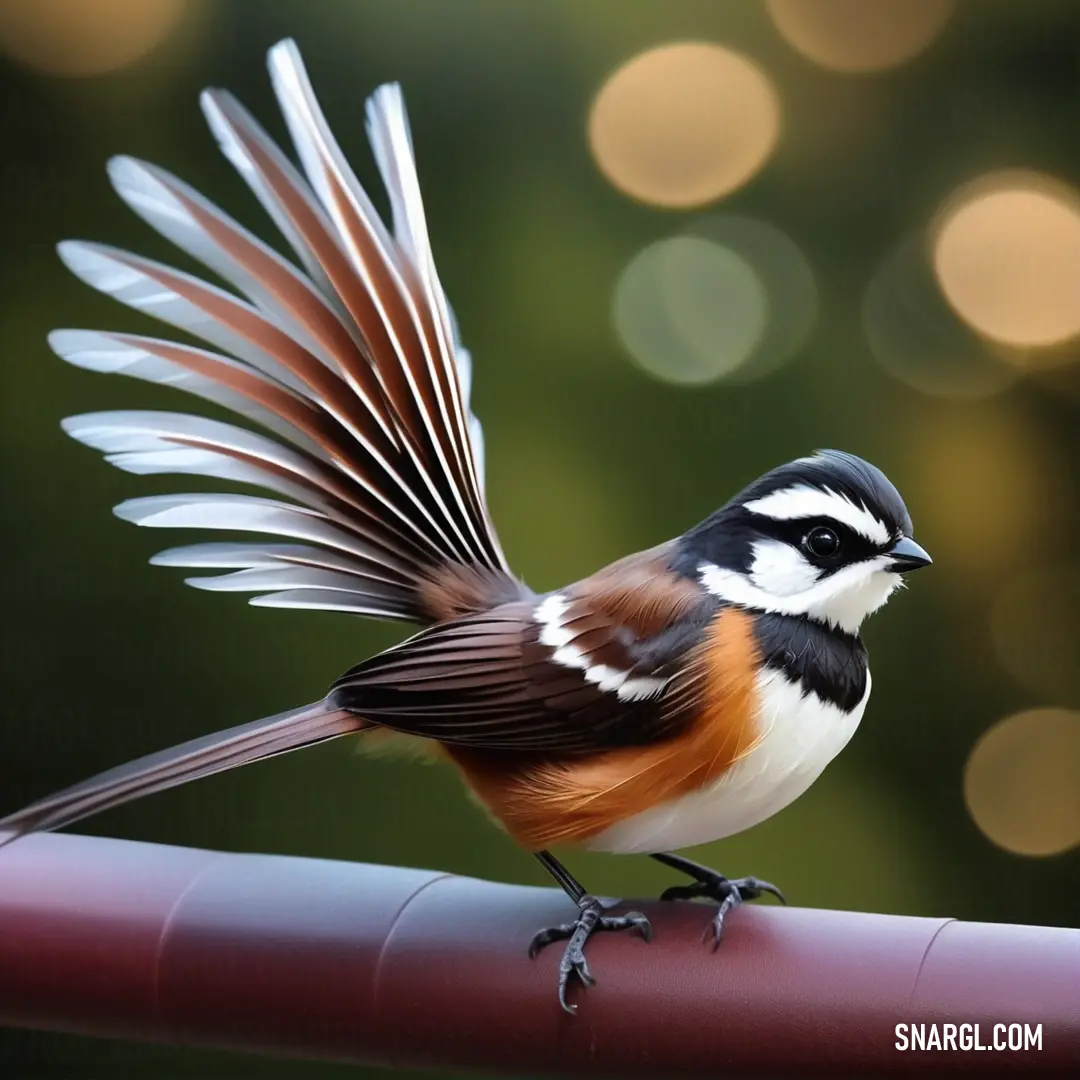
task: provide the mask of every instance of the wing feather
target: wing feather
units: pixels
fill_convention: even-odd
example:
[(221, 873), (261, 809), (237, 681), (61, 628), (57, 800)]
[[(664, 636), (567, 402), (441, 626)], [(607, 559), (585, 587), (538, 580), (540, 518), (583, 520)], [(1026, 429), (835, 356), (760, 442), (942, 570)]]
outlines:
[(113, 186), (124, 201), (155, 229), (248, 296), (249, 300), (311, 356), (348, 380), (351, 388), (393, 447), (398, 445), (383, 392), (368, 362), (332, 307), (302, 273), (189, 187), (160, 168), (120, 156), (108, 164)]
[(355, 280), (333, 235), (333, 227), (304, 178), (242, 104), (225, 90), (213, 89), (202, 92), (200, 102), (205, 118), (223, 153), (247, 184), (298, 257), (309, 277), (319, 288), (329, 303), (338, 307), (342, 314), (353, 314), (343, 321), (359, 343), (364, 342), (354, 315), (342, 300), (337, 282)]
[(470, 433), (467, 409), (471, 377), (471, 362), (467, 352), (458, 358), (457, 333), (449, 313), (449, 307), (436, 270), (428, 232), (408, 121), (400, 86), (390, 84), (379, 87), (367, 103), (368, 132), (383, 181), (390, 196), (395, 238), (407, 256), (402, 262), (406, 284), (412, 292), (417, 311), (422, 316), (423, 332), (428, 336), (429, 356), (437, 359), (433, 366), (435, 377), (451, 413), (456, 440), (454, 445), (458, 466), (469, 479), (464, 489), (472, 498), (474, 512), (484, 517), (482, 490), (469, 449)]
[[(492, 549), (489, 529), (480, 529), (466, 504), (478, 502), (469, 479), (460, 466), (469, 449), (455, 440), (446, 391), (446, 380), (458, 378), (452, 362), (424, 335), (423, 316), (403, 276), (404, 253), (387, 231), (370, 200), (344, 158), (319, 108), (294, 42), (286, 41), (271, 49), (269, 61), (272, 81), (305, 171), (323, 205), (335, 225), (346, 252), (375, 303), (392, 348), (387, 352), (384, 370), (401, 376), (389, 383), (397, 408), (417, 421), (417, 435), (422, 435), (433, 489), (449, 495), (455, 506), (455, 520), (463, 523), (477, 547), (477, 554), (490, 565), (503, 565)], [(391, 174), (384, 173), (393, 202), (398, 197)]]
[[(235, 495), (184, 495), (132, 500), (116, 508), (120, 516), (144, 525), (262, 532), (270, 541), (231, 547), (232, 576), (191, 579), (197, 587), (221, 591), (269, 591), (251, 601), (261, 606), (386, 607), (386, 615), (428, 621), (441, 606), (438, 581), (465, 579), (474, 567), (493, 598), (522, 593), (509, 574), (483, 498), (483, 435), (469, 405), (473, 369), (434, 267), (403, 99), (397, 87), (379, 89), (367, 108), (369, 137), (390, 198), (394, 229), (388, 230), (339, 150), (320, 110), (294, 44), (285, 41), (269, 53), (272, 82), (302, 164), (297, 170), (240, 103), (223, 91), (206, 91), (200, 101), (214, 137), (294, 251), (298, 265), (279, 254), (177, 177), (156, 166), (121, 156), (110, 161), (109, 174), (117, 193), (152, 227), (208, 268), (234, 292), (154, 261), (96, 244), (65, 241), (59, 252), (70, 269), (94, 288), (192, 335), (211, 349), (128, 334), (72, 330), (51, 335), (54, 351), (77, 366), (177, 388), (233, 411), (267, 433), (184, 414), (142, 411), (107, 412), (69, 418), (64, 428), (129, 473), (197, 475), (257, 486), (292, 502)], [(208, 544), (197, 558), (221, 557), (223, 546)], [(303, 541), (283, 546), (274, 537)]]
[[(556, 610), (584, 609), (588, 602), (579, 598), (566, 604), (558, 594), (527, 603), (518, 601), (431, 627), (352, 669), (336, 683), (327, 700), (333, 707), (354, 710), (375, 722), (402, 733), (433, 738), (448, 745), (495, 751), (511, 750), (573, 756), (625, 745), (647, 745), (682, 730), (695, 717), (700, 692), (680, 684), (676, 696), (669, 696), (667, 670), (701, 644), (714, 604), (701, 595), (701, 610), (690, 610), (677, 593), (672, 624), (644, 632), (631, 612), (618, 621), (596, 606), (579, 611), (574, 625), (587, 626), (595, 642), (590, 646), (572, 635), (558, 647), (575, 649), (572, 666), (542, 634)], [(655, 679), (656, 693), (628, 696), (620, 694), (632, 673), (636, 680)], [(602, 656), (611, 664), (598, 674)], [(646, 666), (639, 657), (651, 656)]]

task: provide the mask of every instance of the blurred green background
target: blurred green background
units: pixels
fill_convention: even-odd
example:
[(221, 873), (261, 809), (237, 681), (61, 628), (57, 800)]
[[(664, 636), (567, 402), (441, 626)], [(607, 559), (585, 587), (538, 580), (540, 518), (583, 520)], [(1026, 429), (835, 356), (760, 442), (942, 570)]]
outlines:
[[(140, 753), (313, 699), (344, 669), (400, 637), (402, 629), (336, 615), (252, 610), (237, 596), (198, 594), (147, 557), (191, 534), (149, 534), (115, 520), (108, 508), (128, 496), (190, 489), (187, 479), (127, 477), (62, 435), (60, 417), (107, 407), (188, 408), (168, 390), (73, 370), (48, 353), (44, 335), (57, 325), (163, 332), (69, 277), (53, 253), (60, 238), (96, 239), (195, 269), (119, 203), (103, 173), (107, 156), (124, 151), (168, 167), (276, 245), (279, 240), (204, 128), (196, 97), (203, 85), (226, 85), (284, 140), (263, 64), (267, 46), (295, 35), (338, 140), (381, 205), (362, 124), (362, 99), (382, 80), (404, 85), (439, 270), (475, 359), (474, 407), (486, 426), (489, 497), (509, 559), (535, 589), (554, 587), (687, 528), (766, 468), (821, 446), (845, 447), (878, 463), (901, 489), (935, 565), (866, 626), (876, 689), (854, 742), (801, 801), (754, 831), (696, 852), (730, 874), (753, 873), (781, 883), (794, 904), (1075, 926), (1080, 818), (1080, 719), (1061, 710), (994, 727), (1024, 709), (1080, 709), (1080, 473), (1079, 220), (1074, 186), (1080, 183), (1080, 7), (1066, 0), (879, 3), (868, 30), (813, 0), (319, 0), (1, 0), (0, 19), (3, 382), (0, 433), (5, 593), (0, 813)], [(482, 818), (448, 769), (360, 757), (346, 741), (158, 795), (85, 823), (86, 831), (167, 843), (415, 865), (518, 882), (547, 883), (543, 870)], [(622, 64), (672, 42), (709, 42), (750, 61), (766, 91), (764, 121), (743, 94), (701, 121), (764, 147), (732, 190), (678, 208), (627, 196), (605, 161), (597, 95)], [(331, 1069), (5, 1030), (0, 1053), (17, 1075), (318, 1076)], [(570, 854), (569, 866), (603, 895), (655, 895), (672, 877), (647, 859)], [(654, 265), (635, 261), (656, 242), (692, 235), (701, 242)], [(644, 96), (663, 103), (663, 77)]]

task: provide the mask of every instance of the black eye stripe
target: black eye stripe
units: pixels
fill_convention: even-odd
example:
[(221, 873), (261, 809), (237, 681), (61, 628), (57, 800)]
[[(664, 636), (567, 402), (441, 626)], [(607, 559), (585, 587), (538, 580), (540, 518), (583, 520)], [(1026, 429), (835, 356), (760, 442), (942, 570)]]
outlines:
[[(816, 517), (802, 519), (772, 520), (767, 523), (758, 523), (757, 533), (764, 538), (776, 539), (791, 545), (800, 551), (815, 564), (830, 572), (848, 564), (871, 558), (880, 552), (880, 547), (843, 523), (830, 518)], [(826, 528), (835, 533), (839, 541), (838, 556), (831, 558), (817, 559), (807, 549), (804, 543), (805, 538), (816, 528)]]

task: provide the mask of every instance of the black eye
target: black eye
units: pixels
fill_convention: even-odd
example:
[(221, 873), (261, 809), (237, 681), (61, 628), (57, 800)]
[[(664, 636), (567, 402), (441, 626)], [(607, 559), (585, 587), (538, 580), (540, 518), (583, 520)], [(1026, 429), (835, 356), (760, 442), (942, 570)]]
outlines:
[(840, 540), (836, 532), (831, 528), (820, 526), (814, 528), (805, 536), (803, 543), (808, 552), (818, 558), (828, 558), (836, 556), (840, 549)]

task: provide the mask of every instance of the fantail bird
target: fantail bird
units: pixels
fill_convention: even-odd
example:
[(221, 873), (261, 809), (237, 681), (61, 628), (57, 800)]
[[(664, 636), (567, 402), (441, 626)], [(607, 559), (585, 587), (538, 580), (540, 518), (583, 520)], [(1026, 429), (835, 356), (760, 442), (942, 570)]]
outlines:
[(435, 271), (401, 91), (385, 85), (367, 103), (367, 130), (392, 207), (392, 232), (386, 228), (331, 135), (292, 41), (269, 53), (271, 79), (303, 168), (303, 176), (235, 99), (218, 89), (202, 94), (203, 111), (222, 149), (277, 225), (300, 265), (287, 261), (176, 178), (149, 164), (118, 157), (108, 167), (115, 190), (144, 220), (235, 288), (233, 292), (128, 253), (79, 241), (60, 245), (61, 259), (83, 281), (206, 342), (212, 349), (120, 333), (57, 331), (49, 343), (70, 364), (176, 387), (233, 410), (269, 434), (185, 413), (116, 410), (68, 418), (64, 430), (128, 472), (192, 474), (258, 485), (288, 501), (235, 494), (162, 495), (123, 502), (117, 516), (150, 527), (215, 529), (275, 536), (277, 541), (201, 543), (159, 553), (156, 564), (233, 572), (188, 580), (201, 589), (257, 593), (256, 606), (334, 610), (423, 624), (420, 633), (349, 670), (314, 704), (192, 741), (101, 774), (1, 820), (7, 841), (32, 830), (52, 829), (151, 792), (346, 734), (421, 737), (457, 766), (482, 805), (522, 846), (535, 853), (579, 907), (574, 920), (536, 935), (530, 951), (565, 938), (558, 993), (564, 1008), (570, 978), (592, 983), (583, 948), (593, 930), (650, 929), (641, 913), (610, 916), (546, 849), (570, 841), (605, 851), (647, 853), (695, 880), (664, 895), (718, 900), (715, 939), (730, 908), (775, 887), (753, 878), (733, 880), (667, 852), (748, 829), (800, 796), (851, 737), (866, 707), (871, 682), (859, 626), (901, 584), (901, 573), (929, 564), (898, 492), (877, 468), (849, 454), (827, 451), (775, 468), (683, 535), (552, 592), (536, 595), (510, 572), (489, 516), (484, 493), (482, 432), (469, 404), (472, 366)]

